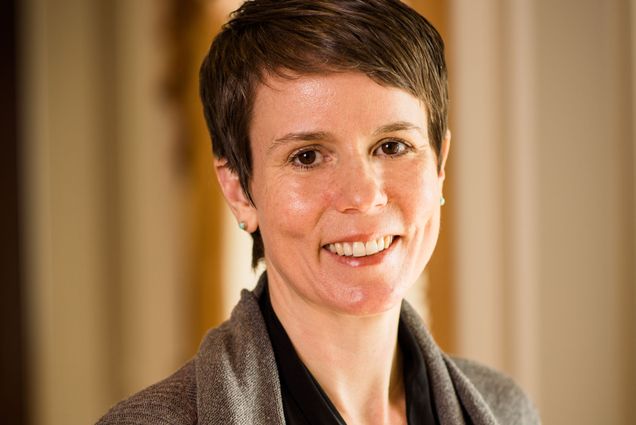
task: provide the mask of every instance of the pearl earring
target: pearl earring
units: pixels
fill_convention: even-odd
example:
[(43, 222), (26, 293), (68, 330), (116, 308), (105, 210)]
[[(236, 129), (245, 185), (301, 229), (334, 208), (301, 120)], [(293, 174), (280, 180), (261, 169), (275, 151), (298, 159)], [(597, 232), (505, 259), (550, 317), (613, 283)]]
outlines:
[(238, 223), (239, 228), (244, 231), (247, 229), (247, 226), (245, 222), (242, 221)]
[(443, 195), (442, 197), (441, 195), (440, 200), (440, 205), (443, 206), (446, 204), (446, 200)]

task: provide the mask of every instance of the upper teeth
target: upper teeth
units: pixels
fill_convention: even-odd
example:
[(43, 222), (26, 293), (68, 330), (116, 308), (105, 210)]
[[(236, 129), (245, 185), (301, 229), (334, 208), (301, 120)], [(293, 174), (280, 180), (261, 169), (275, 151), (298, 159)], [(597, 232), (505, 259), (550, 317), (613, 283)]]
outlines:
[(352, 242), (354, 243), (342, 242), (332, 243), (328, 244), (328, 248), (331, 252), (341, 256), (350, 256), (359, 257), (372, 255), (382, 251), (390, 246), (393, 241), (393, 236), (385, 236), (380, 238), (366, 242)]

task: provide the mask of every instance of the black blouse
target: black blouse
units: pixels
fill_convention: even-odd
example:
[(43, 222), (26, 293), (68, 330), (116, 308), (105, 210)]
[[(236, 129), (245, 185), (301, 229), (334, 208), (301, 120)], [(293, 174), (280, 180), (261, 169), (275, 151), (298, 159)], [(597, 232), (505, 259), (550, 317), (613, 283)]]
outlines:
[[(344, 420), (321, 387), (299, 358), (285, 330), (273, 310), (266, 285), (259, 302), (273, 348), (279, 373), (285, 419), (287, 425), (346, 425)], [(403, 358), (404, 378), (406, 397), (406, 406), (408, 425), (434, 425), (439, 423), (433, 404), (432, 394), (429, 385), (424, 358), (413, 336), (400, 320), (398, 332), (398, 341)]]

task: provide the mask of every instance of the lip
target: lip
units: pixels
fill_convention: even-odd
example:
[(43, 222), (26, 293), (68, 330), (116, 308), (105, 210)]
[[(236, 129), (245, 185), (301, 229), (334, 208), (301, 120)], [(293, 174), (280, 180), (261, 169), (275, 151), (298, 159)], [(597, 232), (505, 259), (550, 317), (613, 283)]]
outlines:
[[(372, 255), (360, 257), (348, 256), (341, 256), (330, 251), (327, 244), (322, 247), (323, 252), (338, 263), (352, 267), (362, 267), (376, 265), (382, 263), (388, 255), (390, 255), (401, 241), (401, 237), (397, 235), (393, 235), (393, 241), (390, 246), (382, 251)], [(338, 240), (338, 242), (353, 242), (371, 240), (363, 236), (356, 236)]]

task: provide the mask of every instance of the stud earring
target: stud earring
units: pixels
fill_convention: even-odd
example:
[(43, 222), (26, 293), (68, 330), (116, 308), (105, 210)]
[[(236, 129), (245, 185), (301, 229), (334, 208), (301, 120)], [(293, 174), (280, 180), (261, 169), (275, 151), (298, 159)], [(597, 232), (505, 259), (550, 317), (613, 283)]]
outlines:
[(443, 206), (446, 204), (446, 201), (443, 195), (442, 197), (441, 195), (440, 200), (440, 205)]
[(245, 222), (242, 221), (238, 223), (239, 228), (244, 231), (247, 229), (247, 226)]

